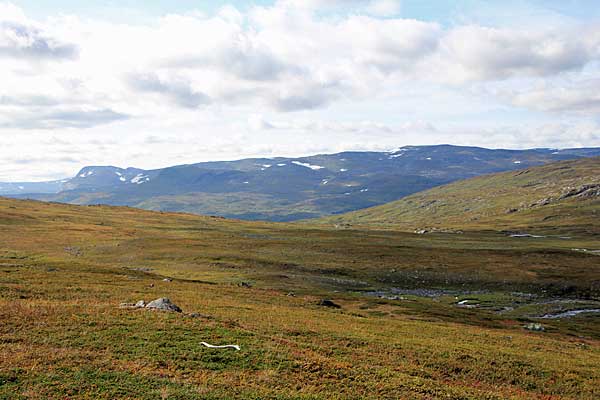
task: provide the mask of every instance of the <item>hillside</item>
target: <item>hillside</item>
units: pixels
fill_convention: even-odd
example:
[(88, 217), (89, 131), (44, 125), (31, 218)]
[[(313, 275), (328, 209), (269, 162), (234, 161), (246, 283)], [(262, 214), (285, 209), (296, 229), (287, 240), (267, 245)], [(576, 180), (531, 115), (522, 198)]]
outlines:
[(600, 215), (600, 157), (579, 160), (559, 162), (537, 167), (478, 177), (453, 183), (422, 192), (388, 204), (321, 220), (326, 223), (343, 224), (372, 225), (410, 230), (461, 229), (487, 229), (494, 230), (509, 229), (557, 231), (574, 230), (581, 232), (600, 234), (598, 219)]
[(18, 197), (78, 204), (96, 204), (123, 205), (158, 211), (176, 211), (254, 220), (289, 221), (338, 214), (383, 204), (434, 187), (458, 180), (495, 172), (519, 169), (562, 160), (600, 155), (600, 149), (569, 149), (493, 150), (474, 147), (441, 145), (437, 146), (407, 146), (391, 152), (350, 152), (294, 158), (266, 158), (192, 164), (152, 170), (106, 166), (86, 166), (71, 179), (44, 184), (0, 184), (0, 194)]

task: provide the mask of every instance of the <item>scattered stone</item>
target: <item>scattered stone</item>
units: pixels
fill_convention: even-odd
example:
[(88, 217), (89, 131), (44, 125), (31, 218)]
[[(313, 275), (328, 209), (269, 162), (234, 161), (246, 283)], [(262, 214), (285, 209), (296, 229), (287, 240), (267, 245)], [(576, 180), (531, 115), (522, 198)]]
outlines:
[(294, 292), (290, 292), (285, 296), (290, 297), (294, 297), (296, 296)]
[(144, 300), (141, 300), (137, 302), (134, 306), (136, 308), (142, 308), (146, 307), (146, 304)]
[(352, 225), (347, 223), (343, 223), (345, 224), (334, 224), (334, 228), (337, 229), (348, 229), (352, 227)]
[(187, 314), (186, 317), (191, 318), (196, 318), (209, 319), (213, 319), (213, 317), (209, 315), (197, 313), (198, 312), (194, 312), (194, 313)]
[(119, 307), (122, 308), (130, 308), (134, 309), (143, 308), (147, 305), (146, 304), (144, 301), (145, 300), (141, 300), (136, 303), (121, 303)]
[(172, 282), (172, 279), (168, 278), (165, 278), (161, 281), (166, 282)]
[(526, 325), (525, 324), (524, 328), (531, 331), (536, 331), (541, 332), (545, 331), (545, 329), (541, 324), (537, 323), (530, 323)]
[(339, 309), (341, 306), (333, 302), (332, 300), (328, 299), (322, 299), (318, 304), (318, 305), (326, 307), (335, 308)]
[(171, 300), (167, 298), (160, 298), (148, 303), (145, 307), (146, 309), (150, 309), (163, 311), (176, 312), (181, 313), (182, 311), (180, 307), (171, 302)]
[(250, 288), (252, 287), (252, 284), (249, 282), (240, 282), (238, 285), (239, 287)]
[(531, 207), (542, 206), (544, 206), (549, 204), (554, 200), (551, 198), (544, 198), (532, 204)]
[(73, 256), (78, 257), (83, 255), (83, 253), (79, 247), (73, 246), (69, 246), (64, 248), (64, 250), (69, 254)]

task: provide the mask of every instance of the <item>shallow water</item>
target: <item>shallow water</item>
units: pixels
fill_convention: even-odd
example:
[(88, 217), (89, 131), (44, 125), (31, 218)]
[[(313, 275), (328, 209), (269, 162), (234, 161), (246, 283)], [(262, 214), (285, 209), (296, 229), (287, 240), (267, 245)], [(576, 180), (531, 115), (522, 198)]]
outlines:
[(553, 314), (546, 314), (538, 318), (547, 319), (554, 319), (567, 318), (586, 313), (600, 313), (600, 309), (582, 309), (578, 310), (574, 310)]

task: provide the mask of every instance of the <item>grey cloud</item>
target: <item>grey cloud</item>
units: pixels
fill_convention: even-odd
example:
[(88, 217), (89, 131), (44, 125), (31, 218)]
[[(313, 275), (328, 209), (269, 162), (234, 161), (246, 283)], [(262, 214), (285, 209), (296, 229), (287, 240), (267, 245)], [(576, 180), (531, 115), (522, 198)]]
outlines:
[(551, 76), (567, 71), (579, 69), (599, 56), (586, 41), (578, 39), (573, 32), (562, 32), (535, 34), (489, 28), (477, 26), (468, 26), (455, 29), (447, 34), (442, 41), (441, 45), (449, 65), (455, 63), (464, 69), (466, 79), (485, 80), (496, 80), (509, 78), (515, 76)]
[(220, 48), (210, 55), (203, 55), (188, 57), (167, 61), (164, 65), (169, 68), (214, 68), (228, 73), (238, 78), (251, 81), (270, 81), (279, 79), (284, 73), (302, 74), (303, 70), (300, 67), (285, 63), (267, 50), (249, 46), (235, 45)]
[(193, 109), (211, 103), (210, 97), (204, 93), (193, 90), (189, 82), (179, 81), (163, 82), (154, 74), (146, 74), (144, 75), (135, 75), (128, 77), (127, 81), (132, 88), (141, 92), (154, 93), (164, 95), (170, 98), (180, 107)]
[(15, 58), (21, 58), (35, 60), (50, 60), (73, 59), (77, 58), (79, 51), (77, 46), (72, 44), (62, 43), (52, 38), (44, 36), (42, 32), (35, 28), (16, 23), (4, 22), (0, 24), (0, 56)]
[(0, 106), (19, 106), (23, 107), (40, 106), (55, 106), (61, 104), (57, 99), (45, 96), (33, 95), (27, 95), (19, 97), (13, 96), (0, 96)]
[(106, 108), (91, 110), (73, 109), (42, 111), (8, 113), (5, 116), (5, 121), (0, 123), (0, 128), (35, 129), (83, 128), (88, 128), (117, 121), (128, 119), (127, 115)]
[(588, 80), (564, 85), (558, 85), (522, 92), (516, 95), (511, 99), (514, 105), (536, 110), (563, 113), (572, 113), (587, 114), (591, 116), (596, 116), (600, 111), (600, 80)]
[(44, 162), (49, 162), (72, 163), (80, 163), (81, 160), (71, 157), (36, 157), (32, 158), (18, 158), (8, 159), (11, 163), (19, 165), (26, 165)]
[(313, 93), (311, 94), (301, 94), (281, 96), (273, 99), (272, 104), (278, 111), (289, 112), (295, 111), (316, 109), (329, 103), (330, 99), (325, 95), (321, 93)]
[(271, 97), (270, 103), (276, 110), (284, 112), (291, 112), (296, 111), (317, 109), (328, 105), (335, 100), (341, 97), (353, 89), (345, 86), (339, 82), (333, 82), (328, 84), (323, 84), (307, 83), (301, 87), (295, 87), (291, 90), (287, 90), (279, 93)]
[(414, 68), (417, 62), (430, 55), (438, 49), (442, 32), (438, 24), (409, 20), (394, 20), (382, 21), (367, 17), (355, 17), (350, 21), (355, 31), (369, 41), (366, 53), (364, 48), (358, 48), (355, 57), (364, 64), (374, 67), (385, 73)]

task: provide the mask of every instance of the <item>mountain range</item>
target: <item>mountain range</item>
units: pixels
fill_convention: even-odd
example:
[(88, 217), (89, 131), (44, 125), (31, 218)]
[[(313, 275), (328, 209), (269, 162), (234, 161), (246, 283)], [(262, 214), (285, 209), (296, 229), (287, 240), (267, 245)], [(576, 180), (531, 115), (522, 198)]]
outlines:
[(99, 204), (131, 206), (150, 210), (186, 212), (252, 220), (290, 221), (339, 214), (375, 206), (394, 201), (418, 192), (460, 180), (491, 173), (521, 169), (553, 162), (587, 157), (600, 156), (600, 148), (507, 150), (445, 145), (430, 146), (405, 146), (389, 152), (348, 152), (292, 158), (256, 158), (233, 161), (205, 162), (151, 170), (105, 166), (88, 166), (80, 170), (73, 178), (47, 182), (27, 183), (0, 183), (0, 195), (84, 205)]

